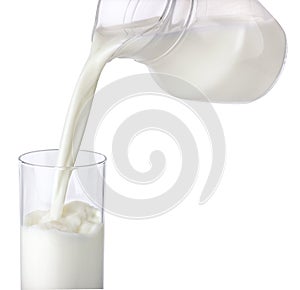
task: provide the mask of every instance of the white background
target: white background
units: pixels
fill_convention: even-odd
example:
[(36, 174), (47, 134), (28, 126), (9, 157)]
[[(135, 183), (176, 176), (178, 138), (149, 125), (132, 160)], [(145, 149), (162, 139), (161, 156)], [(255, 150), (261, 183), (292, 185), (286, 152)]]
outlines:
[[(300, 91), (299, 87), (300, 49), (299, 31), (300, 23), (298, 1), (284, 1), (262, 0), (264, 4), (283, 26), (287, 34), (289, 46), (288, 60), (284, 72), (274, 89), (265, 97), (249, 105), (215, 105), (224, 128), (227, 145), (227, 162), (224, 176), (215, 196), (204, 206), (198, 205), (201, 188), (199, 184), (186, 200), (172, 212), (158, 218), (144, 221), (132, 221), (106, 215), (105, 289), (203, 289), (207, 290), (300, 289), (300, 236), (299, 232), (300, 212), (300, 187), (299, 183), (300, 147)], [(1, 131), (0, 170), (1, 189), (0, 200), (0, 284), (2, 289), (19, 289), (19, 228), (18, 155), (31, 150), (58, 147), (62, 127), (73, 88), (89, 50), (96, 0), (26, 0), (0, 1), (0, 127)], [(145, 67), (130, 60), (116, 60), (105, 68), (101, 86), (123, 76), (146, 71)]]

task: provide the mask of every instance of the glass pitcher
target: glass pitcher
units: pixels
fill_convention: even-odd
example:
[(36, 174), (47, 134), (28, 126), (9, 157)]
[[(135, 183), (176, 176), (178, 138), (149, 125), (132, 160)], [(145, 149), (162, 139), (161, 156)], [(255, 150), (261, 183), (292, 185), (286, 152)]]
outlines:
[[(155, 80), (162, 89), (174, 96), (187, 99), (224, 103), (245, 103), (253, 101), (265, 95), (274, 85), (283, 67), (286, 55), (286, 36), (280, 25), (268, 11), (256, 0), (99, 0), (94, 31), (100, 34), (116, 31), (123, 34), (125, 40), (112, 58), (131, 58), (146, 65), (151, 72), (160, 73), (155, 76)], [(170, 78), (164, 78), (162, 74), (173, 75), (197, 87), (199, 93), (180, 87), (174, 82), (169, 82)]]

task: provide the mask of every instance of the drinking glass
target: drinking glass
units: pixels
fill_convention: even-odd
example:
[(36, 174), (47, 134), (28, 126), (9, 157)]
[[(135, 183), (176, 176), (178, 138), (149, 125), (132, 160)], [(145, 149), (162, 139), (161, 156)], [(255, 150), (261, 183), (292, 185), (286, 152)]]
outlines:
[[(64, 168), (56, 166), (59, 150), (45, 150), (27, 153), (19, 156), (20, 180), (21, 237), (21, 281), (22, 289), (103, 289), (103, 263), (104, 229), (103, 211), (104, 193), (104, 182), (106, 157), (98, 153), (87, 151), (80, 151), (73, 167)], [(71, 174), (65, 200), (65, 205), (62, 217), (58, 220), (51, 220), (50, 211), (54, 194), (53, 190), (56, 177), (60, 170), (68, 170)]]

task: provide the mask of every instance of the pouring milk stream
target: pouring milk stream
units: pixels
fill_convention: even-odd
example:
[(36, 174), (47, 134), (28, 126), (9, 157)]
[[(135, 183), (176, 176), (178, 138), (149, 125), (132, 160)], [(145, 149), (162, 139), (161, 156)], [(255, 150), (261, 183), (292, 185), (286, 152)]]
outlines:
[[(59, 158), (57, 166), (61, 168), (57, 172), (53, 193), (53, 201), (50, 213), (32, 213), (28, 218), (27, 229), (23, 231), (26, 245), (34, 245), (40, 235), (40, 230), (55, 229), (62, 232), (85, 233), (84, 227), (72, 227), (73, 221), (71, 217), (66, 225), (64, 218), (72, 208), (72, 212), (81, 212), (82, 208), (89, 212), (95, 211), (92, 207), (79, 203), (65, 205), (65, 199), (71, 172), (68, 168), (74, 166), (89, 115), (99, 78), (105, 65), (114, 58), (122, 57), (131, 58), (147, 65), (150, 71), (172, 75), (191, 83), (199, 89), (199, 95), (195, 95), (159, 78), (154, 79), (162, 88), (176, 97), (206, 101), (228, 103), (250, 102), (266, 94), (276, 81), (282, 69), (286, 54), (286, 40), (284, 32), (276, 20), (255, 0), (159, 0), (105, 0), (99, 2), (91, 52), (77, 84), (67, 116), (61, 140)], [(78, 251), (81, 251), (80, 246), (93, 248), (95, 242), (102, 239), (101, 227), (97, 227), (97, 218), (92, 221), (96, 226), (88, 231), (94, 234), (85, 245), (79, 243)], [(68, 245), (61, 233), (47, 231), (49, 240), (57, 236), (61, 243)], [(38, 232), (30, 231), (32, 226), (38, 227)], [(81, 216), (81, 225), (86, 222), (85, 217)], [(97, 278), (94, 285), (100, 285)], [(70, 267), (70, 263), (64, 267)]]

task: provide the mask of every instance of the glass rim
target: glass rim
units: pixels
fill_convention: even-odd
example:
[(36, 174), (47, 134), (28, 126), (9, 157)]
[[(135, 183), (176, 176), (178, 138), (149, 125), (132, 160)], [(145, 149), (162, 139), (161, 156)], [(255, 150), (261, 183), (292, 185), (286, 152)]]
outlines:
[(107, 160), (106, 156), (100, 153), (92, 151), (86, 150), (81, 150), (78, 152), (83, 152), (95, 154), (96, 155), (102, 157), (102, 160), (98, 162), (95, 161), (95, 162), (84, 165), (64, 166), (48, 165), (38, 164), (34, 162), (29, 162), (24, 160), (25, 157), (33, 154), (40, 153), (55, 152), (59, 152), (59, 149), (46, 149), (42, 150), (38, 150), (30, 151), (20, 155), (17, 160), (23, 165), (35, 167), (46, 168), (58, 169), (69, 170), (75, 169), (92, 167), (105, 164)]

